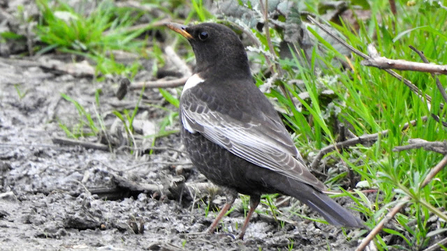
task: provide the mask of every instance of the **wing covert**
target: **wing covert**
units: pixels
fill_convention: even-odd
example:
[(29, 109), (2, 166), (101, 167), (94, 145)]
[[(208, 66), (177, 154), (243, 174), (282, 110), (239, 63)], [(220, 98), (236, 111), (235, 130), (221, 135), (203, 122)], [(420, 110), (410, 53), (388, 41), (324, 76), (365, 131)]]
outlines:
[(182, 122), (186, 129), (192, 133), (199, 132), (211, 141), (219, 145), (239, 157), (261, 167), (266, 168), (315, 187), (324, 190), (325, 186), (311, 174), (305, 165), (290, 136), (278, 118), (272, 118), (264, 114), (255, 118), (245, 113), (241, 115), (245, 117), (241, 120), (235, 119), (228, 115), (211, 109), (199, 98), (189, 91), (183, 93), (181, 100), (181, 114)]

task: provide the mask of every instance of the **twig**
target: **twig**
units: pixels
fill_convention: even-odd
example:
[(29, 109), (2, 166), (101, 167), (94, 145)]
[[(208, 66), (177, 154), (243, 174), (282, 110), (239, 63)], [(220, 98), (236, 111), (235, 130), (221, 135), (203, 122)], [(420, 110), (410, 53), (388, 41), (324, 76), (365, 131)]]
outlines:
[(343, 40), (341, 38), (334, 34), (326, 27), (315, 20), (312, 16), (308, 15), (307, 18), (313, 23), (332, 37), (338, 42), (356, 54), (365, 59), (368, 59), (369, 57), (368, 55), (356, 49), (352, 46), (348, 44)]
[(105, 151), (109, 151), (109, 147), (105, 145), (101, 144), (88, 142), (71, 139), (59, 137), (53, 137), (52, 140), (54, 144), (58, 144), (72, 146), (80, 146), (85, 148), (98, 150)]
[(187, 80), (192, 74), (190, 69), (182, 59), (178, 55), (170, 45), (165, 48), (165, 53), (169, 59), (181, 73), (183, 77), (178, 79), (172, 80), (163, 80), (143, 82), (138, 82), (131, 85), (130, 88), (131, 90), (146, 88), (173, 88), (178, 87), (184, 85)]
[(164, 50), (165, 53), (168, 59), (174, 64), (175, 68), (179, 70), (179, 71), (184, 77), (188, 77), (192, 75), (191, 70), (187, 65), (184, 60), (181, 59), (172, 47), (173, 46), (166, 46)]
[(45, 70), (54, 71), (60, 74), (69, 74), (75, 77), (79, 77), (80, 78), (85, 77), (90, 78), (95, 76), (95, 71), (93, 67), (86, 61), (75, 63), (65, 63), (60, 61), (56, 63), (52, 62), (37, 62), (29, 60), (23, 59), (18, 59), (4, 58), (0, 57), (0, 62), (2, 63), (15, 65), (21, 67), (39, 67)]
[[(379, 55), (378, 54), (376, 50), (375, 50), (373, 46), (368, 46), (368, 49), (372, 57), (367, 55), (348, 44), (343, 40), (339, 37), (332, 33), (328, 28), (323, 25), (319, 23), (313, 18), (310, 16), (308, 16), (308, 19), (317, 26), (341, 44), (354, 53), (363, 58), (366, 60), (371, 60), (373, 56), (374, 57)], [(414, 93), (418, 95), (422, 98), (422, 94), (423, 96), (427, 101), (431, 103), (431, 97), (426, 94), (424, 96), (417, 86), (416, 86), (410, 81), (404, 78), (400, 75), (394, 71), (389, 69), (382, 69), (394, 77), (401, 81), (411, 89)]]
[(447, 154), (447, 142), (431, 142), (421, 139), (412, 139), (408, 140), (409, 145), (402, 146), (398, 146), (393, 149), (393, 151), (397, 152), (402, 151), (413, 149), (423, 148), (428, 151), (432, 151), (445, 155)]
[(43, 144), (18, 144), (2, 143), (1, 145), (0, 143), (0, 148), (9, 148), (26, 147), (34, 147), (51, 148), (60, 148), (60, 146), (52, 144), (53, 145)]
[(148, 88), (172, 88), (179, 87), (185, 84), (188, 78), (187, 76), (181, 78), (172, 80), (163, 80), (153, 81), (141, 82), (133, 83), (130, 87), (130, 89), (134, 90), (138, 89), (142, 89), (143, 87)]
[(192, 167), (192, 163), (190, 162), (178, 162), (160, 161), (149, 161), (151, 162), (146, 162), (134, 165), (127, 168), (120, 170), (123, 171), (129, 171), (133, 169), (135, 169), (142, 166), (147, 166), (145, 167), (152, 165), (167, 165), (171, 166), (184, 165), (191, 165)]
[[(256, 38), (250, 30), (246, 30), (245, 28), (240, 25), (236, 23), (229, 20), (219, 20), (216, 22), (231, 26), (235, 28), (245, 34), (248, 38), (255, 46), (256, 47), (261, 47), (262, 44), (261, 43), (258, 38)], [(267, 57), (266, 56), (267, 63), (270, 64), (269, 58)]]
[[(325, 155), (337, 149), (340, 149), (344, 147), (352, 146), (358, 144), (364, 144), (374, 142), (378, 140), (379, 136), (385, 136), (388, 134), (388, 130), (383, 130), (383, 131), (373, 134), (365, 135), (358, 137), (349, 139), (345, 141), (337, 143), (333, 145), (330, 145), (321, 149), (313, 161), (310, 166), (311, 170), (315, 170), (318, 166), (319, 163), (324, 156)], [(402, 128), (402, 131), (406, 130), (410, 125), (415, 125), (417, 122), (417, 120), (413, 120), (408, 123), (405, 123)], [(425, 116), (421, 118), (421, 120), (426, 121), (428, 117)]]
[(395, 0), (389, 0), (390, 7), (391, 11), (395, 17), (397, 16), (397, 12), (396, 7)]
[(415, 71), (432, 73), (447, 74), (447, 65), (439, 65), (424, 63), (414, 62), (403, 60), (397, 59), (399, 60), (389, 59), (385, 57), (378, 56), (380, 57), (373, 57), (367, 60), (362, 61), (361, 64), (365, 66), (370, 66), (375, 67), (381, 69), (392, 69), (408, 71)]
[(145, 192), (151, 194), (163, 191), (163, 186), (161, 185), (142, 183), (138, 182), (125, 178), (118, 174), (114, 172), (110, 172), (116, 185), (122, 188), (126, 188), (133, 192)]
[[(445, 102), (447, 103), (447, 93), (444, 88), (442, 84), (440, 82), (438, 77), (433, 73), (431, 73), (432, 77), (435, 78), (437, 87), (441, 94)], [(423, 52), (410, 45), (409, 47), (419, 55), (423, 62), (428, 64), (429, 62), (425, 56)]]
[(434, 167), (426, 177), (421, 186), (421, 188), (425, 187), (433, 178), (436, 174), (440, 172), (447, 164), (447, 155), (445, 155), (443, 159)]
[[(420, 67), (431, 70), (435, 68), (430, 68), (425, 64), (415, 63), (411, 64), (412, 68), (407, 65), (408, 69), (402, 66), (403, 61), (391, 61), (385, 58), (381, 58), (385, 59), (384, 64), (376, 64), (372, 65), (380, 68), (405, 83), (415, 94), (431, 103), (431, 97), (425, 93), (425, 95), (413, 84), (408, 80), (388, 68), (392, 68), (396, 69), (395, 65), (400, 65), (400, 70), (414, 70), (414, 66), (417, 66), (416, 69), (420, 69)], [(411, 196), (407, 196), (402, 199), (368, 235), (357, 248), (356, 251), (362, 251), (370, 242), (382, 229), (386, 222), (393, 218), (410, 200)], [(375, 62), (376, 59), (381, 59), (377, 52), (373, 46), (367, 46), (371, 56), (369, 56), (357, 50), (335, 35), (325, 27), (317, 22), (312, 17), (308, 16), (308, 19), (331, 36), (333, 38), (353, 52), (367, 60), (366, 62), (362, 62), (362, 64), (367, 65), (371, 62)], [(447, 164), (447, 154), (440, 163), (438, 163), (432, 170), (426, 178), (421, 184), (421, 188), (428, 184), (438, 172), (444, 168)], [(442, 66), (436, 71), (420, 70), (426, 72), (433, 72), (447, 74), (447, 66)], [(432, 208), (436, 214), (439, 213), (436, 208)], [(444, 219), (447, 216), (437, 214)], [(440, 104), (441, 109), (443, 109), (444, 104)], [(393, 65), (393, 68), (388, 66)], [(381, 133), (388, 131), (386, 130)]]
[[(361, 243), (357, 248), (356, 251), (362, 251), (369, 243), (383, 228), (386, 223), (390, 220), (409, 202), (411, 198), (410, 196), (406, 196), (385, 216), (379, 224), (375, 226), (373, 230), (368, 234), (368, 236), (363, 239)], [(433, 167), (431, 171), (424, 180), (421, 184), (421, 189), (427, 185), (439, 171), (441, 171), (447, 164), (447, 155), (434, 167)]]
[(347, 141), (340, 142), (333, 145), (330, 145), (321, 149), (313, 161), (311, 165), (311, 170), (313, 170), (317, 168), (319, 163), (323, 157), (324, 155), (337, 149), (340, 149), (345, 147), (352, 146), (358, 144), (364, 144), (374, 142), (378, 140), (379, 136), (385, 136), (388, 134), (388, 130), (385, 130), (380, 132), (373, 134), (366, 135), (346, 140)]
[[(268, 8), (268, 0), (265, 0), (265, 5), (264, 5), (262, 0), (259, 0), (260, 4), (263, 11), (264, 24), (264, 28), (268, 45), (269, 50), (271, 55), (276, 58), (276, 53), (273, 46), (271, 39), (269, 27)], [(270, 61), (266, 61), (270, 63), (269, 64), (270, 71), (272, 74), (272, 82), (281, 75), (281, 71), (278, 71), (276, 64), (276, 63)], [(294, 106), (296, 105), (295, 104), (287, 88), (285, 88), (284, 83), (280, 82), (279, 86), (281, 90), (287, 99), (289, 99), (293, 105)], [(266, 88), (270, 88), (269, 84)], [(266, 58), (268, 57), (266, 54)]]
[[(259, 2), (263, 11), (264, 24), (264, 28), (268, 45), (269, 50), (272, 56), (275, 56), (276, 54), (276, 53), (273, 47), (272, 43), (269, 28), (268, 9), (268, 0), (265, 0), (265, 5), (264, 5), (262, 0)], [(274, 63), (273, 62), (270, 66), (271, 68), (271, 72), (274, 73), (276, 72), (276, 67)]]
[(443, 245), (444, 247), (447, 243), (447, 238), (445, 238), (436, 243), (424, 250), (425, 251), (433, 251), (440, 250)]
[[(169, 184), (160, 185), (154, 184), (149, 184), (141, 182), (133, 181), (118, 174), (114, 172), (110, 172), (116, 185), (120, 188), (124, 188), (130, 190), (131, 192), (135, 192), (151, 194), (155, 194), (157, 193), (167, 195), (172, 195), (177, 198), (180, 198), (184, 196), (197, 197), (201, 198), (211, 193), (209, 192), (211, 191), (215, 193), (221, 193), (221, 188), (211, 183), (207, 182), (191, 183), (193, 182), (184, 182), (184, 179), (176, 180), (175, 179), (170, 181)], [(112, 193), (116, 190), (108, 191)]]
[[(421, 90), (415, 85), (410, 81), (404, 78), (400, 75), (394, 71), (389, 69), (382, 69), (394, 77), (401, 81), (410, 88), (411, 91), (417, 95), (423, 100), (426, 99), (428, 103), (431, 103), (432, 97), (427, 94), (423, 94)], [(368, 60), (370, 60), (373, 58), (379, 57), (379, 55), (377, 51), (374, 46), (370, 44), (369, 46), (368, 44), (368, 52), (369, 52), (371, 56)]]
[(357, 247), (356, 251), (361, 251), (365, 249), (365, 248), (374, 237), (383, 229), (384, 225), (396, 215), (410, 200), (410, 196), (406, 196), (384, 217), (380, 223), (376, 225), (372, 231), (370, 232), (366, 238), (362, 240), (361, 244)]
[(411, 45), (408, 47), (413, 50), (413, 51), (417, 53), (422, 60), (423, 62), (428, 64), (429, 62), (425, 56), (423, 52), (417, 49)]

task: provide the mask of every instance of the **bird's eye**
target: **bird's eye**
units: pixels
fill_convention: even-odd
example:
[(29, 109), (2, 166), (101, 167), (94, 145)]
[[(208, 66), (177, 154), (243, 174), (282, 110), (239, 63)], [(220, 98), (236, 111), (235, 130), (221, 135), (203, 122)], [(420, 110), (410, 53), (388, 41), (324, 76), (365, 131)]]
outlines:
[(202, 41), (204, 41), (209, 38), (208, 32), (204, 31), (203, 31), (198, 34), (198, 38)]

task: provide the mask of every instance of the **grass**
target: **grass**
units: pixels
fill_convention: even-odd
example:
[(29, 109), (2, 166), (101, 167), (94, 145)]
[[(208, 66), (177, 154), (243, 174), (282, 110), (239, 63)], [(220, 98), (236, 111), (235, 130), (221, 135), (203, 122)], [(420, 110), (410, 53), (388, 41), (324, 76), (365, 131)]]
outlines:
[(14, 87), (16, 90), (17, 94), (19, 98), (19, 100), (21, 100), (27, 95), (27, 91), (23, 92), (21, 91), (20, 86), (19, 84), (15, 84)]
[[(391, 248), (404, 248), (421, 249), (428, 245), (432, 231), (440, 231), (437, 227), (429, 224), (427, 220), (433, 214), (438, 215), (437, 209), (446, 207), (445, 195), (446, 189), (440, 180), (447, 178), (445, 172), (441, 172), (426, 188), (420, 188), (422, 182), (430, 170), (442, 159), (443, 155), (423, 150), (415, 150), (400, 152), (392, 151), (396, 146), (405, 145), (410, 138), (420, 138), (431, 141), (443, 141), (447, 136), (445, 126), (430, 117), (425, 123), (421, 118), (434, 113), (442, 116), (446, 113), (437, 109), (442, 101), (439, 92), (435, 87), (434, 80), (429, 74), (416, 72), (402, 72), (403, 76), (419, 86), (422, 91), (433, 98), (433, 109), (429, 110), (425, 101), (421, 100), (399, 81), (379, 69), (363, 67), (358, 56), (348, 60), (340, 58), (354, 67), (350, 72), (334, 66), (332, 55), (340, 55), (320, 36), (319, 41), (325, 45), (331, 57), (313, 53), (310, 67), (302, 66), (298, 60), (294, 57), (295, 71), (290, 70), (290, 62), (284, 62), (282, 69), (288, 69), (288, 79), (303, 79), (310, 97), (309, 101), (300, 99), (298, 89), (293, 86), (287, 86), (290, 93), (299, 100), (305, 108), (306, 113), (298, 113), (293, 105), (279, 91), (272, 91), (270, 95), (277, 98), (281, 105), (291, 112), (286, 117), (286, 122), (296, 133), (300, 142), (306, 142), (315, 150), (334, 143), (338, 132), (323, 115), (330, 108), (322, 99), (321, 90), (331, 90), (338, 96), (329, 103), (337, 107), (336, 119), (349, 127), (354, 134), (359, 136), (389, 130), (389, 134), (371, 146), (360, 146), (350, 147), (349, 151), (331, 153), (331, 157), (338, 158), (377, 191), (373, 205), (363, 196), (356, 200), (359, 211), (368, 217), (367, 225), (373, 228), (398, 201), (407, 195), (411, 198), (410, 203), (397, 217), (397, 224), (383, 230), (403, 242), (387, 243), (378, 235), (375, 241), (380, 250), (387, 250)], [(371, 6), (373, 12), (380, 13), (381, 19), (372, 18), (369, 22), (361, 23), (358, 32), (352, 30), (349, 24), (331, 24), (352, 46), (364, 51), (368, 43), (374, 42), (380, 54), (389, 58), (421, 61), (407, 46), (412, 45), (424, 52), (431, 62), (445, 64), (447, 57), (445, 53), (446, 39), (444, 35), (447, 12), (440, 8), (427, 8), (422, 4), (411, 7), (401, 6), (398, 19), (381, 10), (379, 1)], [(417, 124), (402, 132), (402, 126), (415, 118)], [(317, 70), (315, 65), (317, 61), (325, 65)], [(313, 121), (313, 127), (303, 125), (306, 121)], [(445, 82), (445, 76), (439, 76), (441, 82)], [(441, 222), (440, 228), (445, 230), (445, 224)], [(384, 27), (392, 27), (395, 22), (394, 30)], [(417, 222), (410, 226), (409, 221)], [(332, 181), (333, 187), (338, 182)], [(423, 15), (415, 15), (420, 11)]]
[(109, 73), (134, 75), (140, 69), (140, 65), (135, 63), (128, 66), (114, 61), (113, 51), (116, 50), (142, 53), (147, 41), (136, 38), (142, 35), (152, 25), (150, 24), (133, 30), (132, 25), (143, 15), (143, 11), (132, 10), (116, 7), (112, 1), (102, 1), (90, 12), (90, 8), (85, 8), (85, 13), (77, 11), (72, 7), (63, 1), (50, 2), (47, 0), (38, 0), (37, 3), (42, 15), (36, 30), (37, 35), (41, 42), (47, 45), (37, 49), (36, 55), (43, 54), (53, 50), (69, 53), (90, 59), (94, 62), (98, 74), (107, 74)]
[[(179, 114), (177, 110), (179, 106), (180, 102), (178, 98), (174, 97), (169, 91), (163, 89), (159, 89), (160, 92), (164, 99), (174, 107), (176, 108), (175, 111), (168, 108), (162, 107), (156, 107), (162, 110), (166, 111), (167, 114), (165, 116), (161, 121), (159, 124), (159, 132), (153, 135), (146, 135), (145, 138), (153, 138), (152, 145), (153, 147), (157, 138), (163, 137), (180, 132), (177, 130), (167, 130), (170, 126), (174, 124), (176, 119), (178, 119)], [(150, 150), (150, 154), (152, 154), (154, 150)]]
[[(403, 76), (417, 85), (423, 92), (433, 98), (431, 110), (427, 107), (426, 102), (413, 93), (402, 83), (379, 69), (362, 66), (360, 57), (347, 58), (340, 54), (325, 38), (321, 32), (316, 33), (313, 28), (308, 28), (326, 50), (326, 55), (313, 51), (309, 64), (303, 64), (296, 52), (292, 59), (283, 59), (276, 61), (277, 67), (286, 70), (280, 81), (287, 83), (293, 80), (302, 80), (309, 98), (304, 100), (299, 94), (303, 92), (297, 85), (285, 84), (286, 89), (302, 106), (302, 111), (298, 110), (294, 103), (275, 86), (266, 95), (276, 100), (278, 106), (287, 111), (284, 115), (286, 125), (293, 131), (298, 147), (313, 152), (335, 143), (339, 133), (335, 124), (342, 123), (357, 136), (377, 133), (388, 129), (388, 134), (371, 145), (357, 145), (343, 151), (335, 151), (327, 155), (324, 159), (335, 160), (346, 169), (353, 170), (368, 188), (376, 192), (373, 199), (357, 189), (354, 196), (346, 191), (341, 194), (351, 197), (357, 203), (357, 210), (367, 217), (367, 225), (372, 228), (402, 199), (409, 196), (411, 202), (396, 217), (397, 221), (383, 230), (388, 234), (395, 236), (394, 243), (388, 243), (378, 234), (375, 241), (380, 251), (396, 248), (422, 249), (430, 243), (430, 238), (440, 231), (445, 231), (445, 223), (441, 222), (439, 226), (430, 224), (428, 218), (434, 214), (442, 218), (446, 215), (438, 211), (446, 206), (445, 194), (446, 188), (442, 181), (446, 179), (446, 173), (442, 172), (426, 187), (421, 189), (421, 184), (431, 168), (441, 161), (443, 155), (423, 150), (415, 150), (400, 152), (392, 151), (396, 146), (407, 145), (408, 139), (419, 138), (431, 141), (444, 141), (447, 136), (445, 127), (439, 122), (430, 118), (425, 122), (421, 118), (433, 113), (444, 117), (445, 111), (438, 109), (442, 99), (432, 77), (428, 73), (414, 72), (400, 72)], [(387, 11), (382, 1), (376, 1), (369, 7), (372, 13), (379, 13), (380, 19), (373, 15), (369, 21), (359, 23), (359, 30), (354, 30), (347, 23), (330, 24), (351, 46), (365, 52), (368, 43), (374, 43), (380, 54), (392, 59), (401, 59), (420, 62), (419, 57), (408, 48), (410, 44), (423, 51), (428, 59), (432, 62), (440, 64), (447, 62), (446, 51), (445, 23), (447, 16), (445, 9), (429, 6), (428, 2), (411, 6), (399, 5), (398, 19)], [(335, 189), (343, 187), (344, 173), (329, 172), (328, 183)], [(334, 63), (334, 57), (352, 66), (352, 70), (346, 70)], [(258, 85), (268, 81), (269, 77), (264, 74), (255, 75)], [(271, 29), (270, 33), (273, 39), (282, 39), (280, 32)], [(403, 130), (402, 126), (412, 120), (418, 121), (415, 125)], [(331, 98), (322, 94), (326, 90), (331, 90), (336, 96)], [(260, 49), (267, 53), (267, 41), (260, 39), (263, 45)], [(439, 76), (441, 82), (445, 84), (445, 76)]]
[[(65, 94), (61, 94), (64, 99), (72, 103), (75, 107), (80, 117), (79, 123), (76, 126), (75, 124), (71, 130), (66, 126), (64, 124), (60, 124), (61, 128), (65, 131), (67, 135), (73, 138), (85, 137), (98, 135), (101, 131), (99, 123), (100, 119), (96, 118), (89, 112), (78, 102)], [(89, 130), (85, 129), (88, 128)]]
[[(270, 28), (268, 37), (262, 32), (251, 30), (262, 46), (249, 50), (262, 52), (250, 58), (262, 66), (255, 74), (256, 83), (260, 86), (271, 79), (276, 84), (265, 94), (283, 110), (284, 122), (292, 133), (297, 146), (308, 161), (321, 149), (336, 143), (340, 135), (339, 127), (341, 123), (356, 136), (368, 135), (388, 130), (387, 134), (370, 144), (352, 146), (329, 153), (324, 158), (325, 164), (318, 168), (328, 171), (326, 183), (331, 189), (341, 191), (336, 197), (345, 196), (354, 200), (355, 208), (364, 216), (368, 227), (372, 228), (378, 224), (393, 207), (405, 198), (409, 198), (409, 202), (374, 240), (378, 250), (406, 249), (419, 250), (430, 246), (434, 237), (445, 236), (445, 221), (437, 221), (438, 226), (429, 220), (433, 215), (445, 219), (441, 209), (447, 207), (445, 179), (447, 175), (445, 171), (441, 172), (426, 186), (422, 188), (421, 184), (431, 169), (442, 160), (443, 155), (421, 149), (396, 152), (395, 147), (409, 144), (407, 140), (418, 138), (430, 141), (444, 141), (447, 137), (447, 130), (441, 123), (432, 118), (431, 114), (437, 115), (443, 120), (447, 112), (439, 107), (444, 102), (432, 76), (426, 73), (409, 71), (398, 72), (432, 98), (431, 108), (401, 82), (379, 69), (363, 66), (358, 56), (346, 57), (327, 38), (323, 31), (317, 31), (313, 25), (306, 29), (315, 36), (322, 50), (310, 50), (308, 62), (303, 62), (298, 45), (291, 44), (292, 58), (279, 58), (279, 42), (285, 38), (282, 29)], [(95, 64), (98, 74), (129, 74), (133, 77), (142, 66), (137, 62), (130, 65), (121, 65), (114, 60), (113, 53), (105, 53), (115, 50), (123, 50), (140, 53), (155, 61), (154, 73), (164, 61), (161, 42), (144, 37), (143, 32), (156, 29), (150, 25), (137, 30), (129, 29), (145, 13), (138, 11), (118, 8), (107, 0), (89, 13), (80, 13), (61, 1), (51, 6), (47, 0), (38, 0), (42, 16), (35, 33), (45, 45), (35, 48), (36, 52), (42, 54), (52, 50), (79, 55), (91, 59)], [(361, 3), (364, 10), (370, 11), (372, 17), (358, 23), (358, 29), (353, 29), (352, 23), (336, 22), (329, 25), (350, 45), (365, 53), (368, 44), (373, 43), (381, 56), (389, 58), (420, 62), (422, 60), (408, 47), (411, 45), (422, 51), (431, 63), (446, 65), (447, 59), (447, 40), (446, 31), (447, 11), (435, 1), (413, 2), (396, 0), (397, 16), (389, 11), (389, 0), (375, 1), (351, 1)], [(200, 0), (191, 1), (171, 1), (164, 5), (157, 1), (148, 4), (158, 8), (172, 18), (182, 18), (187, 23), (215, 19)], [(97, 134), (104, 129), (96, 115), (92, 116), (76, 101), (64, 96), (68, 100), (74, 104), (80, 115), (79, 125), (71, 129), (62, 125), (63, 130), (75, 137), (81, 135)], [(152, 137), (160, 137), (176, 132), (165, 129), (178, 117), (178, 112), (170, 111), (162, 121), (160, 133)], [(318, 1), (306, 1), (302, 9), (318, 15), (321, 6)], [(137, 111), (131, 113), (123, 111), (115, 114), (124, 121), (130, 121), (127, 131), (132, 132), (131, 123)], [(174, 107), (178, 107), (178, 98), (166, 90), (160, 89), (161, 94)], [(358, 187), (350, 187), (347, 182), (347, 169), (353, 171)], [(279, 211), (273, 205), (271, 197), (267, 197), (266, 204), (275, 216)], [(275, 80), (269, 69), (281, 69), (281, 76)], [(186, 16), (182, 16), (179, 7), (185, 7), (191, 10)], [(415, 124), (403, 130), (403, 125), (415, 119)], [(283, 85), (291, 97), (285, 95), (278, 85)], [(2, 38), (15, 38), (14, 34), (3, 34)], [(192, 53), (188, 46), (186, 56), (190, 61)], [(446, 76), (437, 76), (445, 86)], [(273, 41), (273, 51), (269, 49), (269, 40)], [(299, 79), (304, 85), (294, 85)], [(150, 42), (151, 48), (142, 50)], [(307, 98), (303, 98), (302, 92), (307, 92)], [(258, 10), (259, 17), (262, 21), (262, 12)], [(260, 6), (249, 5), (253, 10)], [(341, 67), (340, 61), (349, 67)], [(177, 47), (185, 45), (182, 41)]]
[(112, 112), (122, 123), (126, 132), (128, 141), (129, 141), (129, 144), (131, 151), (129, 152), (134, 153), (135, 145), (136, 145), (134, 137), (134, 131), (133, 122), (138, 111), (142, 98), (144, 91), (145, 88), (143, 87), (140, 94), (139, 98), (135, 107), (131, 114), (129, 112), (127, 109), (124, 109), (122, 113), (116, 110)]
[[(35, 48), (35, 53), (39, 55), (54, 51), (72, 54), (89, 60), (95, 67), (98, 81), (102, 81), (104, 75), (111, 74), (133, 78), (141, 68), (141, 64), (139, 60), (126, 64), (117, 62), (114, 55), (116, 51), (125, 51), (139, 55), (148, 60), (154, 60), (152, 73), (156, 74), (159, 64), (163, 66), (164, 60), (160, 46), (147, 38), (143, 33), (153, 28), (158, 19), (137, 8), (129, 8), (117, 7), (113, 1), (104, 1), (88, 6), (81, 6), (73, 7), (63, 1), (38, 0), (37, 4), (42, 14), (36, 29), (37, 36), (43, 44)], [(77, 138), (88, 136), (99, 136), (100, 130), (101, 115), (92, 115), (86, 111), (89, 107), (83, 107), (75, 100), (62, 93), (64, 98), (74, 104), (80, 115), (79, 123), (74, 126), (59, 124), (69, 137)], [(113, 111), (114, 115), (122, 121), (132, 150), (133, 142), (133, 128), (132, 123), (138, 110), (138, 104), (131, 113), (125, 109), (121, 111)], [(178, 114), (174, 112), (167, 115), (160, 126), (160, 134), (147, 136), (155, 138), (162, 137), (178, 131), (166, 131), (165, 128), (171, 124)], [(190, 17), (194, 18), (198, 15), (207, 15), (205, 11), (201, 9), (202, 3), (198, 1), (195, 5), (196, 12), (190, 13)], [(148, 17), (153, 21), (145, 26), (138, 26), (137, 23), (143, 16)], [(162, 9), (163, 1), (152, 1), (146, 5)], [(13, 38), (12, 34), (2, 33), (2, 38)], [(171, 96), (170, 102), (175, 102), (175, 98)], [(147, 48), (148, 43), (154, 43), (151, 47)], [(88, 5), (88, 2), (84, 2), (80, 5)], [(164, 97), (168, 98), (165, 93), (161, 90)], [(171, 8), (176, 8), (175, 3)]]

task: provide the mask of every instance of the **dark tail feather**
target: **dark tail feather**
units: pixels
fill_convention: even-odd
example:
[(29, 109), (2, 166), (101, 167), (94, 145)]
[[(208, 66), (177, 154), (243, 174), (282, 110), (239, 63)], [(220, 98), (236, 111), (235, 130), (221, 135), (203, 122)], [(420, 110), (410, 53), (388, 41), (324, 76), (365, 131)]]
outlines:
[(303, 200), (301, 201), (313, 209), (318, 212), (331, 224), (337, 226), (350, 227), (359, 228), (363, 228), (364, 226), (363, 222), (358, 218), (356, 217), (346, 209), (341, 206), (333, 200), (326, 195), (322, 193), (315, 191), (312, 198), (307, 199), (307, 201)]
[(349, 211), (338, 204), (333, 200), (326, 195), (316, 190), (310, 186), (301, 182), (293, 180), (286, 178), (288, 180), (285, 182), (279, 182), (275, 184), (275, 187), (285, 194), (292, 196), (296, 198), (307, 205), (311, 208), (316, 211), (323, 216), (326, 221), (331, 224), (335, 226), (346, 227), (363, 228), (365, 227), (362, 221), (358, 218), (353, 215)]

